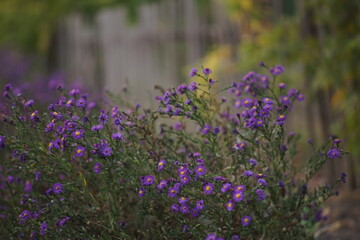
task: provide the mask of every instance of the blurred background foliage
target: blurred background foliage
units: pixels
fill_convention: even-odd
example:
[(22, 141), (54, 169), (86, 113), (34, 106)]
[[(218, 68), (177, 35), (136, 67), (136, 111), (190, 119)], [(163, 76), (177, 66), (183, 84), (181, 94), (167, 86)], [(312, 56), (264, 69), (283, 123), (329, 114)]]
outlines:
[[(305, 108), (307, 136), (314, 138), (326, 138), (333, 133), (338, 133), (343, 138), (350, 153), (346, 167), (350, 175), (351, 188), (360, 187), (360, 160), (359, 162), (360, 150), (358, 146), (360, 139), (360, 67), (360, 1), (356, 0), (339, 1), (334, 0), (214, 0), (225, 8), (227, 17), (240, 28), (239, 41), (235, 44), (215, 43), (198, 63), (211, 68), (220, 77), (239, 76), (262, 61), (271, 65), (283, 64), (286, 69), (283, 79), (298, 88), (304, 89), (307, 99)], [(14, 49), (21, 53), (47, 57), (52, 54), (52, 44), (56, 44), (59, 22), (73, 13), (80, 13), (91, 21), (100, 10), (120, 5), (126, 7), (130, 23), (136, 21), (137, 11), (141, 5), (154, 2), (162, 2), (159, 0), (1, 0), (0, 5), (0, 45)], [(195, 0), (199, 6), (199, 14), (209, 11), (210, 6), (209, 1)], [(327, 175), (334, 179), (339, 163), (329, 162)]]

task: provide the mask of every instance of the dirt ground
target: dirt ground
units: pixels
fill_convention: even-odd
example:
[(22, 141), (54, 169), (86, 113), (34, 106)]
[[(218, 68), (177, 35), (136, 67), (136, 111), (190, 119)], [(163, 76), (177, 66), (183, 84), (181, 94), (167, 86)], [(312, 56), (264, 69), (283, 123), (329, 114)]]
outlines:
[(349, 192), (343, 189), (339, 196), (330, 198), (327, 202), (324, 211), (328, 214), (328, 218), (318, 230), (315, 235), (317, 240), (360, 240), (360, 191), (356, 192)]

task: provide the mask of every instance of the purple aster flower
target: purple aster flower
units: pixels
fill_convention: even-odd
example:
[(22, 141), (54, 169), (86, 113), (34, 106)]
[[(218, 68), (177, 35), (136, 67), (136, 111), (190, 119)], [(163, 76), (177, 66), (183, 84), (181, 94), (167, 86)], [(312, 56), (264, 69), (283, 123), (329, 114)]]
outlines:
[(180, 180), (181, 184), (185, 185), (189, 183), (191, 181), (191, 177), (187, 175), (184, 175), (180, 177)]
[(204, 193), (208, 195), (211, 194), (212, 194), (212, 193), (214, 189), (214, 185), (211, 183), (206, 183), (204, 186)]
[(120, 141), (121, 140), (123, 140), (123, 136), (121, 132), (117, 132), (112, 134), (112, 139)]
[(162, 189), (166, 187), (167, 185), (167, 181), (165, 180), (164, 180), (160, 181), (160, 182), (157, 186), (157, 188), (161, 190)]
[(247, 108), (251, 108), (253, 105), (253, 101), (250, 99), (247, 98), (243, 100), (243, 106), (245, 106)]
[(281, 90), (282, 89), (286, 88), (286, 84), (284, 83), (279, 83), (278, 86)]
[(210, 85), (214, 85), (215, 83), (216, 82), (212, 80), (214, 79), (210, 78), (208, 81)]
[(104, 157), (108, 157), (112, 155), (112, 148), (108, 146), (103, 148), (102, 147), (101, 152)]
[(145, 189), (144, 188), (140, 188), (138, 191), (138, 196), (140, 197), (144, 196), (145, 193)]
[(346, 173), (341, 173), (340, 178), (343, 183), (346, 183), (346, 179), (347, 175)]
[(330, 149), (327, 153), (327, 156), (330, 158), (334, 159), (336, 158), (340, 158), (341, 156), (341, 152), (340, 150), (336, 148), (334, 148)]
[(197, 83), (195, 82), (191, 82), (189, 85), (189, 90), (191, 91), (195, 91), (198, 87), (197, 88)]
[(214, 127), (213, 129), (213, 133), (216, 134), (218, 134), (220, 132), (220, 128), (218, 127)]
[(296, 95), (298, 91), (295, 89), (290, 89), (288, 92), (288, 96), (291, 97)]
[(298, 93), (296, 97), (297, 100), (299, 101), (303, 101), (305, 97), (304, 96), (302, 93)]
[(69, 91), (69, 95), (71, 96), (75, 96), (79, 94), (80, 94), (80, 90), (78, 89), (73, 89)]
[(230, 190), (231, 190), (233, 186), (232, 185), (231, 183), (224, 183), (221, 189), (222, 194), (223, 193), (225, 193)]
[(33, 188), (32, 185), (31, 181), (27, 180), (26, 180), (24, 188), (25, 193), (26, 192), (31, 192)]
[(221, 176), (215, 176), (214, 179), (216, 181), (224, 181), (227, 179), (225, 177)]
[(155, 179), (152, 175), (148, 175), (148, 176), (141, 177), (141, 181), (142, 185), (147, 186), (154, 184)]
[(287, 96), (282, 96), (281, 98), (281, 102), (286, 105), (290, 105), (291, 103), (291, 101), (289, 97)]
[(197, 176), (202, 176), (206, 174), (207, 170), (205, 167), (206, 166), (200, 165), (195, 167), (195, 172)]
[(246, 216), (242, 218), (242, 224), (243, 226), (247, 226), (250, 225), (252, 219), (251, 216)]
[(284, 181), (279, 181), (278, 183), (279, 187), (284, 188), (285, 186), (283, 182)]
[(56, 226), (61, 227), (65, 225), (66, 223), (70, 218), (69, 217), (65, 217), (65, 218), (59, 220), (56, 224)]
[(243, 150), (247, 147), (247, 143), (246, 142), (242, 142), (240, 143), (235, 143), (233, 147), (233, 149), (238, 150)]
[(40, 111), (36, 110), (34, 112), (30, 114), (30, 119), (34, 122), (38, 122), (40, 120), (37, 115), (39, 112)]
[(202, 134), (205, 135), (210, 132), (211, 128), (212, 127), (208, 124), (205, 124), (204, 128), (202, 130)]
[(243, 200), (244, 198), (244, 193), (241, 191), (237, 191), (233, 193), (233, 199), (235, 202), (239, 202)]
[(185, 93), (188, 89), (188, 87), (186, 85), (182, 84), (183, 85), (179, 85), (177, 89), (178, 94), (181, 95)]
[(69, 108), (73, 106), (75, 102), (75, 99), (74, 98), (70, 98), (66, 103), (65, 106)]
[(273, 102), (270, 98), (266, 97), (262, 99), (262, 101), (265, 105), (266, 104), (272, 105), (273, 103)]
[(173, 212), (178, 212), (179, 210), (179, 205), (177, 204), (173, 204), (170, 206), (170, 210)]
[(213, 72), (208, 68), (204, 68), (203, 70), (203, 74), (207, 76), (211, 74)]
[(41, 172), (40, 171), (36, 171), (35, 174), (35, 181), (39, 181), (40, 180)]
[(247, 170), (243, 172), (243, 175), (249, 177), (253, 175), (253, 172), (249, 170)]
[(208, 234), (206, 238), (204, 239), (207, 240), (217, 240), (217, 236), (214, 234)]
[(179, 203), (181, 204), (188, 203), (188, 198), (184, 197), (180, 197), (178, 200)]
[(281, 115), (277, 118), (276, 123), (278, 125), (283, 125), (286, 119), (286, 116), (285, 115)]
[(77, 100), (76, 105), (76, 107), (81, 108), (85, 108), (86, 106), (87, 100), (84, 98), (79, 98), (81, 99)]
[(46, 235), (47, 229), (48, 231), (48, 226), (46, 222), (45, 221), (41, 224), (40, 229), (40, 233), (42, 236)]
[(284, 70), (284, 68), (280, 65), (276, 65), (274, 68), (270, 69), (270, 72), (271, 74), (276, 76), (281, 74)]
[(4, 149), (5, 147), (5, 136), (0, 136), (0, 149)]
[(264, 187), (266, 187), (268, 185), (265, 179), (260, 178), (259, 180), (258, 178), (258, 183), (260, 184)]
[(235, 109), (236, 108), (240, 108), (242, 105), (242, 104), (241, 100), (236, 100), (234, 104)]
[(91, 127), (91, 131), (98, 131), (103, 129), (103, 125), (99, 124), (101, 125), (95, 125)]
[(29, 100), (25, 102), (24, 106), (28, 108), (29, 107), (30, 107), (34, 104), (34, 100), (30, 99), (32, 100)]
[(261, 189), (257, 189), (256, 192), (257, 196), (259, 200), (264, 200), (266, 196), (265, 192)]
[(234, 191), (237, 192), (244, 192), (246, 189), (245, 185), (236, 185), (238, 186), (234, 187)]
[(20, 222), (24, 222), (29, 219), (30, 219), (32, 215), (31, 214), (28, 210), (24, 210), (19, 216), (20, 220)]
[(59, 194), (63, 192), (63, 185), (60, 183), (56, 183), (54, 184), (52, 189), (55, 194)]
[(255, 166), (257, 165), (257, 161), (251, 158), (250, 160), (249, 158), (249, 161), (250, 165)]
[(85, 148), (82, 146), (78, 146), (76, 149), (76, 157), (80, 157), (84, 156), (85, 152)]
[(46, 125), (45, 131), (46, 133), (52, 131), (55, 125), (54, 121), (52, 121)]
[(197, 69), (196, 68), (192, 68), (189, 75), (191, 77), (195, 76), (197, 73)]
[(196, 202), (196, 208), (200, 210), (204, 208), (205, 207), (204, 202), (204, 200), (200, 200)]
[(199, 209), (196, 207), (194, 207), (191, 211), (191, 217), (195, 218), (199, 217), (201, 212), (200, 209)]
[(171, 187), (173, 188), (169, 188), (168, 192), (168, 196), (172, 198), (175, 197), (176, 197), (177, 193), (179, 192), (179, 188), (175, 187)]
[(83, 129), (79, 129), (72, 132), (72, 137), (77, 140), (81, 139), (81, 137), (82, 139), (84, 135), (84, 131)]
[(226, 203), (226, 208), (228, 211), (232, 211), (234, 209), (235, 205), (235, 201), (234, 200), (230, 200), (230, 201)]
[(237, 235), (233, 235), (231, 238), (231, 240), (240, 240), (240, 237)]
[(98, 120), (101, 124), (105, 125), (107, 122), (109, 118), (109, 116), (103, 111), (102, 111), (99, 116)]
[(93, 170), (94, 172), (98, 174), (99, 172), (100, 174), (101, 168), (101, 164), (97, 162), (98, 163), (95, 163)]
[(157, 170), (159, 171), (163, 170), (164, 166), (166, 165), (166, 161), (163, 159), (159, 161), (157, 166)]

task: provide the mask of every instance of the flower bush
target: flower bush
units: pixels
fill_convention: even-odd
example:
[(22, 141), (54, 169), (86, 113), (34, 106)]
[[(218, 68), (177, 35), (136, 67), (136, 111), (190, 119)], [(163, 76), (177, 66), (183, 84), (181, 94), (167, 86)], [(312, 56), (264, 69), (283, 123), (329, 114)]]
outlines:
[(340, 146), (341, 140), (332, 136), (328, 142), (317, 148), (313, 142), (309, 147), (313, 154), (304, 162), (294, 161), (297, 154), (296, 144), (300, 134), (284, 131), (288, 115), (292, 111), (297, 101), (302, 101), (304, 96), (300, 91), (287, 88), (285, 83), (276, 82), (285, 69), (281, 66), (270, 68), (262, 64), (268, 75), (250, 72), (239, 81), (219, 91), (214, 86), (218, 82), (211, 78), (212, 71), (208, 68), (191, 70), (190, 77), (199, 80), (167, 90), (162, 90), (162, 95), (156, 98), (159, 107), (155, 110), (144, 109), (139, 105), (132, 107), (115, 106), (111, 108), (96, 109), (88, 105), (88, 95), (76, 89), (60, 93), (59, 100), (44, 111), (38, 108), (33, 100), (14, 94), (9, 84), (4, 87), (3, 95), (7, 108), (1, 115), (0, 146), (2, 156), (0, 182), (0, 233), (10, 239), (225, 239), (312, 239), (318, 221), (325, 219), (321, 212), (321, 204), (332, 195), (337, 194), (336, 185), (345, 181), (346, 175), (342, 174), (335, 183), (308, 189), (308, 183), (329, 158), (340, 158), (345, 153)]

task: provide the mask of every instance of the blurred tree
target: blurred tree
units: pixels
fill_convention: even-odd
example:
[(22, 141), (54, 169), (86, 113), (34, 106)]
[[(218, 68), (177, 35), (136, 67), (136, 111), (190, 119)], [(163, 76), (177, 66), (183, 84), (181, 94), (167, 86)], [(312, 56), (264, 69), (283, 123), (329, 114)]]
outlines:
[[(265, 0), (255, 1), (245, 0), (241, 1), (231, 0), (220, 1), (227, 7), (231, 19), (238, 22), (242, 30), (238, 47), (238, 70), (243, 71), (250, 69), (261, 60), (270, 64), (282, 63), (286, 65), (287, 73), (284, 77), (298, 84), (298, 87), (306, 87), (308, 101), (306, 101), (307, 125), (310, 136), (315, 137), (319, 135), (323, 138), (328, 138), (332, 131), (339, 132), (346, 142), (346, 147), (351, 153), (347, 170), (350, 174), (351, 188), (359, 187), (360, 162), (359, 164), (360, 149), (357, 145), (360, 140), (360, 113), (360, 82), (360, 2), (356, 0), (341, 1), (333, 0)], [(328, 178), (335, 178), (336, 170), (341, 164), (330, 161), (328, 169)], [(317, 127), (315, 119), (319, 118), (321, 127)], [(318, 117), (313, 113), (318, 111)], [(314, 109), (314, 102), (318, 104)]]

